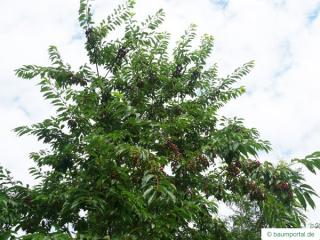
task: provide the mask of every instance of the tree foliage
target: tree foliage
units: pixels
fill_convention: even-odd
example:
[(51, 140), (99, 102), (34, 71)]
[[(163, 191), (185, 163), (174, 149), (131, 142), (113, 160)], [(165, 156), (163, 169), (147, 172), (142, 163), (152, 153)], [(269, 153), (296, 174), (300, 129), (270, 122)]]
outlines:
[[(86, 37), (86, 48), (89, 62), (76, 70), (64, 62), (55, 46), (48, 47), (51, 66), (26, 65), (16, 70), (17, 76), (26, 79), (40, 78), (39, 86), (44, 98), (56, 107), (56, 115), (30, 126), (22, 126), (15, 129), (18, 135), (33, 135), (46, 144), (47, 148), (29, 155), (36, 165), (30, 172), (39, 183), (30, 188), (12, 180), (8, 172), (1, 168), (0, 217), (1, 237), (8, 238), (19, 230), (27, 232), (21, 239), (70, 239), (75, 237), (81, 239), (238, 239), (258, 239), (260, 227), (299, 227), (305, 223), (304, 213), (308, 206), (315, 208), (313, 197), (317, 194), (305, 181), (299, 166), (305, 166), (313, 173), (320, 168), (318, 153), (287, 163), (282, 161), (277, 165), (258, 161), (258, 152), (271, 150), (269, 141), (261, 140), (257, 129), (245, 127), (242, 119), (236, 118), (229, 119), (218, 114), (219, 109), (232, 99), (236, 98), (245, 92), (243, 86), (236, 86), (236, 82), (248, 74), (255, 63), (248, 62), (226, 77), (218, 77), (216, 65), (208, 66), (207, 61), (213, 47), (213, 36), (203, 35), (199, 47), (193, 47), (193, 41), (196, 37), (196, 26), (192, 25), (186, 30), (173, 50), (169, 50), (169, 33), (158, 30), (164, 19), (164, 11), (160, 10), (142, 22), (136, 22), (133, 12), (134, 1), (130, 0), (117, 8), (100, 23), (95, 24), (90, 1), (80, 0), (79, 21)], [(238, 209), (228, 223), (218, 215), (219, 202), (223, 202)], [(109, 34), (117, 29), (124, 29), (118, 37), (110, 40)]]

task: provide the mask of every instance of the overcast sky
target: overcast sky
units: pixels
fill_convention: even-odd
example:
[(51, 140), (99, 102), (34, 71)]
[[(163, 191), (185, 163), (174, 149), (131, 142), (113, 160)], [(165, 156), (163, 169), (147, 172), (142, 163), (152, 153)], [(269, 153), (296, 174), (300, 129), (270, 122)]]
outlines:
[[(300, 157), (320, 149), (320, 113), (318, 105), (320, 101), (320, 68), (319, 64), (320, 48), (320, 0), (151, 0), (138, 0), (136, 6), (137, 18), (142, 18), (160, 8), (164, 9), (167, 17), (163, 28), (172, 34), (172, 42), (176, 41), (191, 22), (198, 25), (199, 34), (208, 33), (215, 37), (215, 50), (209, 62), (218, 63), (220, 76), (224, 76), (240, 65), (250, 60), (256, 60), (256, 66), (250, 75), (240, 82), (247, 87), (247, 93), (243, 96), (227, 105), (222, 111), (226, 116), (236, 116), (244, 118), (247, 126), (259, 128), (262, 138), (271, 141), (273, 150), (270, 154), (261, 156), (261, 160), (268, 160), (276, 162), (282, 159), (288, 160), (294, 157)], [(76, 67), (88, 60), (83, 49), (84, 35), (77, 22), (79, 0), (1, 0), (0, 5), (0, 132), (0, 164), (8, 168), (16, 178), (25, 182), (33, 183), (27, 169), (32, 165), (27, 153), (38, 150), (41, 146), (34, 138), (28, 137), (19, 138), (11, 131), (14, 127), (38, 122), (51, 115), (52, 111), (48, 103), (43, 101), (35, 80), (28, 81), (19, 79), (14, 75), (14, 70), (24, 64), (48, 65), (47, 49), (49, 45), (56, 45), (65, 61)], [(97, 18), (105, 17), (121, 0), (97, 0), (94, 5)], [(312, 222), (320, 222), (320, 214), (313, 212), (308, 213)], [(315, 187), (317, 178), (309, 175), (308, 179)]]

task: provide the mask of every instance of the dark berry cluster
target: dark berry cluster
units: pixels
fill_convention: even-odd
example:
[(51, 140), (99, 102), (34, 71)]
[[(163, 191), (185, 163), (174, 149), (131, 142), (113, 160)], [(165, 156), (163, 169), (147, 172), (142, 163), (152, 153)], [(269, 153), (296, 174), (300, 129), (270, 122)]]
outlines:
[(260, 167), (261, 166), (261, 162), (257, 160), (249, 160), (248, 163), (248, 168), (249, 172), (251, 172), (256, 169)]
[(175, 159), (179, 159), (181, 157), (181, 153), (177, 145), (172, 142), (172, 141), (168, 139), (166, 142), (166, 146), (171, 150), (172, 150), (175, 156)]

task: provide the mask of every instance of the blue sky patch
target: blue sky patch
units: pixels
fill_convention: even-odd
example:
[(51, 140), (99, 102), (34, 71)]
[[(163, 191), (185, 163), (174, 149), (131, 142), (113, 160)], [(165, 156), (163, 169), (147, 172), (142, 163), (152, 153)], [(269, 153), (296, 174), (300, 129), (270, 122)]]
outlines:
[(71, 41), (81, 40), (84, 39), (84, 34), (82, 32), (78, 32), (76, 33), (71, 37)]
[(279, 51), (282, 61), (281, 65), (275, 70), (274, 77), (276, 78), (280, 77), (285, 73), (291, 69), (293, 64), (293, 58), (290, 41), (288, 40), (286, 40), (281, 43), (280, 42)]
[(307, 17), (309, 22), (313, 22), (318, 16), (320, 12), (320, 5), (319, 5), (309, 13)]
[(210, 0), (213, 4), (221, 8), (222, 9), (224, 9), (228, 6), (229, 0)]
[(22, 106), (20, 105), (19, 104), (18, 109), (19, 109), (29, 118), (31, 117), (31, 113), (30, 115), (29, 111), (25, 110), (27, 109)]

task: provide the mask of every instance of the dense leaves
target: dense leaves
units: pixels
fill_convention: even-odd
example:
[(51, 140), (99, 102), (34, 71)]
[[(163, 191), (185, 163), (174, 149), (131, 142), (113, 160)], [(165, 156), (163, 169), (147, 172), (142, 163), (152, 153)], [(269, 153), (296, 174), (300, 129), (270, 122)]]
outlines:
[[(260, 139), (258, 131), (244, 126), (242, 119), (237, 118), (229, 119), (219, 115), (217, 111), (228, 102), (244, 93), (244, 87), (234, 84), (240, 79), (247, 75), (254, 64), (252, 60), (225, 77), (218, 77), (216, 65), (207, 66), (207, 60), (213, 48), (213, 36), (203, 35), (199, 47), (193, 47), (193, 41), (196, 37), (196, 25), (191, 25), (181, 37), (173, 51), (169, 50), (169, 34), (158, 30), (164, 19), (164, 12), (160, 10), (141, 23), (135, 21), (133, 12), (134, 2), (130, 1), (120, 6), (100, 24), (94, 24), (90, 1), (80, 0), (79, 21), (86, 36), (86, 48), (90, 62), (75, 70), (63, 61), (56, 47), (50, 46), (48, 52), (52, 65), (47, 67), (32, 65), (26, 65), (16, 70), (17, 76), (26, 79), (40, 77), (39, 85), (44, 98), (56, 106), (56, 115), (30, 126), (22, 126), (15, 129), (18, 135), (33, 135), (46, 144), (47, 148), (29, 155), (37, 165), (29, 171), (38, 181), (37, 185), (31, 188), (13, 181), (5, 170), (1, 169), (0, 215), (1, 236), (7, 238), (21, 229), (28, 234), (22, 239), (70, 239), (74, 237), (85, 239), (238, 239), (258, 239), (260, 227), (298, 227), (305, 223), (304, 211), (309, 207), (315, 208), (313, 199), (315, 192), (305, 181), (298, 164), (303, 165), (313, 172), (320, 167), (318, 153), (288, 163), (282, 162), (275, 166), (268, 162), (261, 163), (257, 158), (260, 151), (270, 151), (270, 143)], [(218, 215), (219, 202), (223, 202), (237, 209), (228, 223)], [(118, 38), (110, 39), (108, 34), (119, 28)]]

